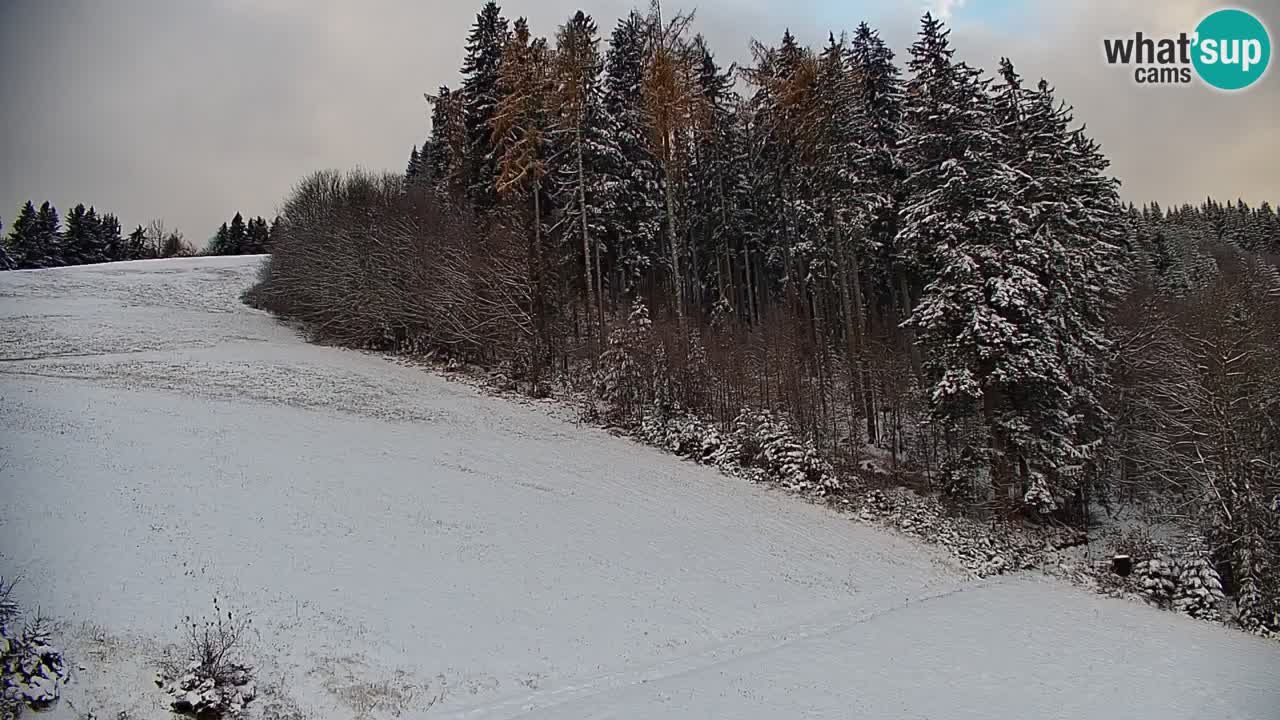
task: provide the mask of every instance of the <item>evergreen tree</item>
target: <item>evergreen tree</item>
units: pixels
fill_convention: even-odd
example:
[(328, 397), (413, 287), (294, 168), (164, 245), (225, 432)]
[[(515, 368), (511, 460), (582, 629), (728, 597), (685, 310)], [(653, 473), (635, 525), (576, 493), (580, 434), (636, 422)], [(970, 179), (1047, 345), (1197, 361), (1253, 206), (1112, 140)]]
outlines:
[(604, 110), (621, 156), (619, 163), (608, 168), (611, 201), (606, 212), (606, 244), (613, 249), (617, 272), (616, 285), (622, 293), (631, 294), (637, 287), (641, 278), (656, 262), (659, 255), (656, 243), (663, 214), (661, 207), (661, 172), (648, 142), (649, 130), (642, 102), (646, 45), (650, 30), (648, 19), (633, 11), (619, 21), (612, 34), (605, 61), (606, 71)]
[(139, 225), (128, 236), (126, 240), (123, 259), (128, 260), (136, 260), (149, 259), (154, 256), (149, 250), (147, 238), (147, 233), (143, 226)]
[(496, 2), (489, 0), (478, 14), (466, 44), (466, 52), (461, 71), (463, 78), (461, 91), (464, 99), (463, 119), (466, 141), (464, 160), (464, 184), (471, 199), (482, 210), (495, 205), (496, 160), (492, 127), (496, 108), (500, 100), (498, 85), (501, 59), (509, 35), (508, 24)]
[(420, 173), (428, 183), (438, 188), (456, 192), (464, 188), (464, 158), (466, 151), (466, 133), (464, 120), (463, 95), (442, 85), (436, 94), (426, 96), (432, 107), (431, 137), (423, 146), (419, 156)]
[(6, 243), (10, 258), (18, 269), (27, 269), (45, 267), (48, 260), (46, 247), (40, 242), (39, 223), (37, 212), (32, 202), (28, 201), (21, 209), (10, 230)]
[(705, 120), (705, 103), (697, 83), (695, 48), (688, 38), (688, 27), (692, 16), (678, 14), (666, 21), (659, 12), (660, 5), (655, 1), (647, 22), (650, 33), (646, 50), (641, 99), (649, 130), (650, 148), (661, 167), (669, 281), (672, 289), (671, 306), (683, 332), (686, 312), (687, 263), (682, 260), (687, 254), (683, 241), (686, 219), (678, 213), (677, 195), (688, 171), (689, 145), (693, 131)]
[(8, 251), (8, 238), (3, 232), (3, 222), (0, 218), (0, 270), (8, 270), (15, 269), (16, 265), (9, 256)]
[(855, 142), (857, 148), (854, 192), (858, 207), (867, 224), (860, 250), (875, 264), (872, 277), (881, 279), (875, 288), (868, 288), (868, 295), (874, 294), (882, 306), (898, 305), (903, 319), (909, 311), (910, 253), (905, 248), (901, 253), (895, 245), (900, 207), (902, 202), (904, 174), (899, 150), (902, 134), (904, 91), (899, 69), (894, 62), (894, 54), (874, 30), (862, 22), (855, 32), (849, 51), (849, 70), (853, 78), (853, 115)]
[(745, 290), (739, 281), (743, 260), (749, 203), (744, 152), (738, 109), (741, 100), (733, 89), (733, 68), (722, 71), (703, 38), (697, 35), (694, 40), (694, 51), (698, 57), (698, 85), (708, 114), (706, 123), (699, 128), (692, 152), (689, 182), (689, 234), (695, 250), (693, 259), (699, 271), (694, 274), (702, 286), (715, 289), (715, 296), (700, 299), (727, 303), (727, 309), (733, 310), (741, 306)]
[(96, 221), (96, 215), (90, 216), (89, 212), (83, 204), (78, 204), (66, 215), (66, 223), (61, 242), (64, 264), (71, 265), (77, 265), (93, 262), (94, 228)]
[[(909, 172), (899, 247), (922, 273), (924, 285), (910, 321), (923, 351), (930, 398), (936, 416), (954, 429), (967, 419), (980, 419), (984, 436), (967, 438), (961, 455), (966, 465), (989, 466), (997, 499), (1006, 499), (1018, 472), (1029, 500), (1048, 510), (1057, 508), (1038, 467), (1022, 471), (1030, 450), (1018, 445), (1030, 423), (1024, 396), (1059, 393), (1066, 376), (1040, 310), (1049, 299), (1039, 271), (1048, 261), (1046, 248), (1028, 240), (1026, 225), (1013, 213), (1013, 173), (996, 157), (1001, 141), (980, 72), (953, 60), (948, 34), (941, 24), (926, 13), (917, 42), (912, 46), (905, 118), (909, 130), (902, 149)], [(952, 467), (952, 491), (969, 491), (972, 467)]]
[(59, 215), (56, 208), (46, 201), (40, 207), (35, 225), (36, 264), (30, 266), (39, 268), (56, 267), (69, 264), (61, 240)]
[(106, 242), (102, 234), (101, 221), (94, 206), (90, 206), (85, 215), (85, 233), (86, 245), (81, 249), (80, 258), (82, 264), (99, 263), (106, 260)]
[(406, 169), (405, 177), (406, 181), (406, 185), (411, 185), (416, 183), (419, 178), (420, 172), (420, 167), (421, 163), (417, 145), (415, 144), (412, 149)]
[(228, 229), (226, 243), (226, 250), (223, 254), (232, 255), (243, 254), (247, 241), (247, 228), (245, 222), (241, 213), (237, 212), (229, 224)]
[(558, 200), (563, 212), (558, 224), (562, 238), (561, 247), (569, 250), (581, 272), (582, 286), (586, 302), (586, 316), (595, 330), (592, 334), (603, 340), (604, 324), (604, 282), (602, 276), (602, 241), (606, 226), (605, 214), (610, 201), (607, 169), (621, 164), (622, 157), (604, 111), (600, 78), (602, 67), (595, 22), (579, 10), (558, 32), (551, 70), (553, 126), (556, 147), (554, 169)]
[(119, 219), (113, 214), (108, 213), (101, 216), (99, 227), (99, 244), (103, 253), (102, 262), (112, 262), (126, 259), (124, 255), (124, 246)]
[(242, 250), (243, 254), (263, 254), (268, 250), (270, 230), (267, 222), (263, 217), (259, 216), (249, 222), (246, 229), (246, 240)]
[(3, 233), (3, 223), (0, 221), (0, 251), (0, 271), (16, 269), (17, 265), (8, 254), (8, 242)]
[(228, 225), (224, 222), (215, 233), (215, 236), (211, 239), (207, 248), (208, 255), (228, 255), (233, 254), (230, 250), (230, 238)]

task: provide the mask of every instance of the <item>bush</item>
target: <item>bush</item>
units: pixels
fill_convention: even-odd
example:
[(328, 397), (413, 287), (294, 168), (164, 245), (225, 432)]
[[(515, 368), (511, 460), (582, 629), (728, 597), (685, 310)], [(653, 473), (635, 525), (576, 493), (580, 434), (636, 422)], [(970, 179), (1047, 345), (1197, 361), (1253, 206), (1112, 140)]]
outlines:
[(47, 709), (57, 701), (68, 678), (68, 671), (60, 651), (53, 646), (48, 621), (38, 614), (23, 624), (20, 631), (17, 626), (20, 613), (12, 594), (16, 581), (6, 582), (0, 577), (0, 700), (0, 718), (17, 718), (25, 708), (40, 710)]
[(400, 176), (325, 171), (302, 180), (285, 203), (262, 280), (245, 296), (253, 305), (306, 323), (317, 339), (351, 347), (417, 352), (439, 350), (468, 359), (512, 361), (535, 345), (537, 330), (531, 316), (532, 294), (524, 267), (525, 257), (516, 226), (500, 215), (482, 219), (437, 195), (422, 192), (406, 193)]
[(240, 657), (251, 621), (248, 617), (237, 617), (230, 611), (223, 612), (215, 597), (213, 618), (197, 622), (188, 616), (183, 623), (187, 644), (187, 664), (163, 668), (157, 682), (172, 698), (171, 707), (176, 712), (202, 718), (213, 718), (239, 714), (256, 696), (252, 668)]

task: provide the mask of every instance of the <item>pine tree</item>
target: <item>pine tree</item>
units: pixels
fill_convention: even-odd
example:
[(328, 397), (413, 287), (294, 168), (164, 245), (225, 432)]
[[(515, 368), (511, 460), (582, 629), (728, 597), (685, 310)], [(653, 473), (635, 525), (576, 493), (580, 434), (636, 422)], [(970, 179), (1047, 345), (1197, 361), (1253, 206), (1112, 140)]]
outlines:
[(94, 206), (90, 206), (86, 213), (85, 220), (87, 242), (82, 252), (81, 259), (83, 263), (99, 263), (105, 261), (107, 251), (105, 238), (102, 233), (101, 220)]
[(96, 214), (79, 203), (68, 213), (61, 243), (65, 265), (77, 265), (95, 262), (97, 219)]
[(247, 230), (245, 222), (241, 213), (237, 212), (229, 224), (228, 229), (226, 243), (226, 251), (222, 254), (231, 255), (236, 255), (243, 254), (245, 246), (247, 242)]
[[(1006, 497), (1028, 448), (1014, 446), (1029, 423), (1025, 407), (1018, 402), (1030, 387), (1038, 394), (1054, 393), (1065, 376), (1039, 310), (1047, 301), (1047, 291), (1037, 271), (1047, 262), (1046, 249), (1028, 241), (1026, 227), (1012, 211), (1012, 172), (996, 157), (1000, 141), (981, 73), (953, 60), (948, 34), (939, 22), (926, 13), (917, 42), (912, 46), (905, 118), (909, 130), (902, 149), (908, 169), (907, 198), (897, 244), (912, 265), (921, 269), (925, 284), (910, 321), (923, 351), (931, 403), (937, 418), (953, 426), (967, 419), (981, 419), (987, 437), (970, 439), (962, 455), (989, 467), (997, 497)], [(1023, 479), (1028, 498), (1045, 510), (1057, 508), (1039, 472)], [(951, 491), (969, 492), (967, 476)]]
[(137, 260), (150, 259), (153, 255), (149, 251), (146, 231), (143, 226), (139, 225), (128, 236), (126, 240), (123, 259), (128, 260)]
[(463, 78), (461, 91), (464, 99), (463, 118), (466, 140), (464, 163), (464, 183), (469, 196), (478, 208), (489, 209), (495, 204), (496, 157), (492, 129), (496, 107), (501, 100), (499, 86), (500, 63), (509, 34), (508, 24), (496, 2), (489, 0), (478, 14), (466, 44), (466, 52), (461, 71)]
[(69, 263), (61, 241), (60, 220), (56, 208), (46, 201), (42, 203), (37, 216), (34, 233), (36, 254), (32, 267), (44, 268), (61, 266)]
[(739, 308), (745, 289), (739, 287), (749, 200), (746, 196), (745, 159), (738, 109), (741, 99), (733, 90), (734, 68), (722, 71), (702, 36), (695, 36), (693, 43), (698, 60), (698, 86), (708, 114), (708, 122), (698, 129), (692, 151), (689, 175), (688, 224), (695, 251), (693, 259), (700, 270), (695, 277), (705, 288), (715, 287), (715, 301), (727, 303), (728, 310)]
[(10, 230), (6, 243), (10, 258), (18, 269), (26, 269), (44, 267), (45, 251), (39, 242), (37, 212), (32, 202), (28, 201), (21, 209)]
[(460, 193), (465, 189), (464, 180), (466, 144), (466, 132), (464, 118), (463, 95), (442, 85), (435, 94), (427, 94), (426, 98), (432, 107), (432, 125), (430, 138), (423, 146), (419, 156), (420, 172), (426, 182), (438, 189), (453, 193)]
[(124, 244), (121, 232), (121, 224), (115, 215), (108, 213), (101, 216), (99, 227), (99, 243), (103, 253), (102, 262), (113, 262), (125, 259), (124, 254)]
[(3, 223), (0, 221), (0, 271), (7, 270), (12, 270), (17, 268), (16, 264), (9, 255), (7, 238), (3, 235)]
[(693, 16), (678, 14), (665, 22), (661, 16), (658, 0), (654, 0), (648, 22), (651, 34), (647, 49), (642, 88), (642, 99), (650, 133), (650, 147), (662, 170), (669, 278), (672, 289), (672, 309), (683, 331), (686, 311), (686, 266), (682, 261), (682, 218), (677, 213), (677, 186), (686, 175), (689, 154), (688, 147), (691, 133), (705, 122), (706, 105), (698, 88), (695, 51), (686, 34)]
[(214, 237), (210, 241), (207, 250), (208, 255), (231, 255), (229, 241), (230, 241), (228, 225), (224, 221), (215, 233)]
[(1182, 551), (1178, 564), (1179, 569), (1177, 587), (1173, 600), (1174, 608), (1193, 617), (1215, 620), (1220, 618), (1219, 609), (1225, 598), (1222, 588), (1221, 578), (1212, 561), (1208, 547), (1203, 537), (1196, 536), (1189, 539)]
[(606, 244), (612, 248), (617, 267), (617, 289), (614, 300), (621, 294), (630, 295), (634, 293), (643, 275), (658, 262), (659, 253), (656, 243), (663, 215), (661, 204), (661, 171), (650, 148), (648, 121), (643, 108), (643, 91), (646, 46), (650, 31), (648, 19), (633, 11), (619, 21), (612, 34), (605, 61), (606, 69), (604, 108), (608, 124), (621, 154), (620, 162), (606, 169), (611, 201), (606, 211)]
[(246, 230), (246, 238), (241, 254), (262, 254), (266, 252), (268, 247), (270, 231), (267, 222), (263, 217), (259, 216), (248, 222)]
[(577, 242), (561, 242), (564, 248), (580, 248), (577, 264), (581, 269), (588, 324), (595, 329), (589, 334), (603, 341), (604, 313), (601, 240), (605, 232), (605, 210), (609, 201), (606, 169), (623, 161), (603, 110), (600, 77), (602, 67), (594, 21), (579, 10), (558, 32), (551, 70), (553, 125), (556, 149), (555, 176), (559, 203), (563, 210), (559, 225), (566, 240), (572, 236)]
[(406, 185), (414, 185), (419, 179), (421, 163), (417, 145), (415, 144), (412, 149), (406, 169), (405, 177)]

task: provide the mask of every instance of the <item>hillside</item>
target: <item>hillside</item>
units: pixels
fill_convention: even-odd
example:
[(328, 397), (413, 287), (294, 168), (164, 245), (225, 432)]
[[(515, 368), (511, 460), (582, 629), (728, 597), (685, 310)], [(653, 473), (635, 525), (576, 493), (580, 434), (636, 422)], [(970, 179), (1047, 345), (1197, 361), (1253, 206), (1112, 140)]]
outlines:
[(152, 664), (180, 635), (177, 624), (212, 611), (211, 600), (253, 617), (251, 653), (265, 691), (257, 707), (307, 717), (644, 718), (760, 717), (975, 718), (1268, 718), (1280, 707), (1280, 645), (1128, 602), (1103, 598), (1032, 575), (977, 582), (940, 552), (832, 512), (557, 417), (548, 405), (516, 404), (372, 354), (307, 344), (289, 328), (238, 301), (255, 276), (258, 257), (146, 261), (0, 274), (0, 493), (0, 575), (23, 575), (19, 599), (56, 619), (72, 665), (82, 666), (57, 714), (168, 718), (164, 697), (150, 682)]

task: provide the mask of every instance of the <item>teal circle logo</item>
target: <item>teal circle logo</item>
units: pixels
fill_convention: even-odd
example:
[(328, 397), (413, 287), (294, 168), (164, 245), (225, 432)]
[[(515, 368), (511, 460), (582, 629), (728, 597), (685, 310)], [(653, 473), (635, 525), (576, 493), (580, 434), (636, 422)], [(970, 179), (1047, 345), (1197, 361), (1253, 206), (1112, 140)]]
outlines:
[(1201, 78), (1212, 87), (1229, 91), (1244, 89), (1255, 83), (1265, 74), (1271, 55), (1270, 37), (1263, 23), (1247, 11), (1235, 9), (1223, 9), (1206, 16), (1195, 29), (1197, 37), (1193, 51), (1193, 64)]

